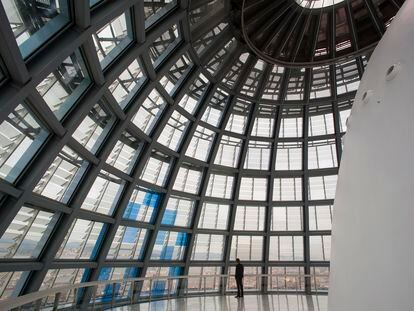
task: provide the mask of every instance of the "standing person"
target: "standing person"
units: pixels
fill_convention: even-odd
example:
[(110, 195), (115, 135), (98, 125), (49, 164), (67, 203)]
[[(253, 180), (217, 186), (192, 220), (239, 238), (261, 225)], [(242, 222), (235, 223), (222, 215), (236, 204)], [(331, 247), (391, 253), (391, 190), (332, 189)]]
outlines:
[(241, 298), (244, 296), (243, 287), (244, 268), (244, 267), (241, 263), (239, 258), (236, 258), (236, 267), (235, 276), (237, 287), (237, 296), (236, 294), (235, 298)]

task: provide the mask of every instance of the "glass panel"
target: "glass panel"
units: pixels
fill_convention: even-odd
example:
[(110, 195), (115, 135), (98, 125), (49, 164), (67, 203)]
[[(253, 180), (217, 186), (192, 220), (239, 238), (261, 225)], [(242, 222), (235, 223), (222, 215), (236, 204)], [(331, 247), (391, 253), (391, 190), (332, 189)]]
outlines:
[(0, 300), (2, 300), (11, 297), (17, 297), (20, 293), (22, 289), (25, 284), (26, 280), (29, 275), (30, 271), (18, 271), (14, 272), (0, 272)]
[(210, 73), (212, 76), (216, 75), (222, 64), (227, 60), (227, 56), (231, 54), (233, 50), (237, 48), (237, 43), (235, 38), (233, 38), (225, 44), (208, 62), (206, 66), (206, 68)]
[(180, 276), (183, 272), (181, 267), (148, 267), (146, 272), (145, 277), (150, 278), (148, 277), (155, 278), (160, 277), (162, 278), (156, 280), (151, 283), (148, 281), (144, 281), (141, 292), (141, 296), (149, 296), (151, 290), (151, 296), (154, 297), (166, 295), (174, 295), (177, 291), (178, 283), (178, 279), (172, 279), (171, 281), (167, 281), (167, 279), (162, 277), (169, 277)]
[(195, 205), (195, 201), (181, 197), (172, 196), (168, 200), (166, 207), (162, 220), (162, 225), (167, 225), (183, 227), (191, 227), (192, 221)]
[(336, 167), (338, 166), (337, 160), (336, 147), (335, 139), (329, 139), (325, 140), (309, 141), (308, 144), (308, 169), (316, 169)]
[(265, 84), (265, 86), (262, 94), (262, 98), (265, 99), (271, 100), (275, 100), (279, 99), (280, 90), (281, 86), (281, 82), (283, 78), (284, 71), (284, 67), (273, 65), (273, 66), (268, 79)]
[(275, 126), (275, 121), (277, 110), (276, 105), (272, 105), (260, 104), (258, 110), (258, 114), (254, 121), (252, 130), (251, 135), (261, 137), (269, 137), (267, 138), (273, 137)]
[(293, 68), (291, 71), (289, 78), (288, 83), (285, 99), (288, 100), (303, 100), (304, 98), (305, 76), (305, 68)]
[[(116, 300), (127, 299), (131, 299), (132, 289), (131, 282), (126, 282), (124, 283), (117, 283), (101, 285), (97, 285), (96, 296), (96, 301), (111, 302), (113, 298)], [(141, 269), (136, 267), (102, 267), (99, 273), (98, 280), (99, 281), (116, 280), (132, 278), (138, 277)], [(116, 284), (115, 286), (112, 284)]]
[(309, 237), (310, 249), (310, 260), (315, 261), (329, 261), (330, 259), (331, 245), (331, 236), (327, 236), (325, 235), (323, 236), (311, 236)]
[(279, 142), (277, 145), (276, 157), (275, 170), (302, 170), (302, 142)]
[(331, 112), (327, 114), (310, 116), (309, 119), (309, 136), (314, 136), (321, 135), (332, 134), (334, 133), (334, 129), (333, 116)]
[(186, 192), (194, 194), (198, 194), (201, 183), (201, 179), (203, 174), (202, 169), (186, 163), (183, 163), (180, 167), (172, 189), (176, 190)]
[(234, 225), (234, 230), (253, 231), (264, 231), (265, 217), (266, 207), (262, 206), (237, 206)]
[(157, 38), (156, 38), (152, 44), (149, 48), (149, 53), (152, 63), (155, 67), (159, 66), (162, 61), (167, 55), (171, 53), (181, 40), (181, 37), (176, 23), (166, 31)]
[[(277, 291), (281, 291), (304, 290), (305, 285), (304, 272), (304, 267), (289, 266), (287, 267), (279, 266), (277, 267), (269, 267), (269, 272), (272, 276), (272, 278), (268, 280), (270, 281), (268, 286), (270, 290)], [(286, 300), (286, 305), (290, 305), (289, 304)]]
[(110, 174), (105, 171), (101, 171), (98, 175), (96, 179), (90, 189), (87, 196), (84, 201), (81, 207), (83, 209), (107, 215), (112, 215), (114, 212), (123, 190), (125, 185), (125, 181), (118, 177), (114, 175)]
[(177, 111), (174, 111), (169, 119), (167, 123), (157, 140), (160, 143), (175, 151), (179, 149), (185, 134), (190, 124), (189, 120)]
[(270, 142), (256, 141), (248, 141), (248, 147), (245, 161), (244, 165), (244, 169), (270, 170), (269, 169), (271, 151), (272, 144)]
[(310, 99), (325, 97), (331, 97), (331, 93), (330, 86), (331, 88), (330, 81), (329, 66), (322, 66), (320, 67), (313, 67), (312, 70), (312, 79), (310, 93)]
[[(75, 284), (81, 283), (85, 281), (89, 270), (83, 269), (52, 269), (47, 271), (47, 273), (40, 287), (40, 290), (44, 290), (49, 288), (65, 286)], [(68, 291), (68, 295), (65, 300), (73, 302), (73, 291)]]
[(178, 89), (182, 84), (189, 73), (193, 65), (188, 54), (183, 54), (176, 62), (160, 80), (160, 83), (171, 97), (175, 95)]
[(209, 234), (197, 234), (194, 242), (193, 251), (191, 258), (191, 260), (202, 260), (221, 261), (223, 258), (225, 238), (223, 235)]
[(243, 67), (247, 60), (249, 56), (249, 53), (244, 53), (240, 55), (238, 59), (236, 59), (231, 67), (227, 72), (222, 81), (222, 83), (226, 85), (228, 88), (233, 89), (238, 79)]
[(189, 239), (188, 233), (183, 232), (165, 231), (158, 231), (157, 236), (153, 250), (151, 256), (151, 260), (183, 260), (184, 258), (185, 252), (188, 245)]
[(128, 132), (124, 131), (121, 135), (110, 154), (106, 160), (106, 163), (124, 172), (125, 173), (130, 174), (135, 165), (138, 157), (143, 147), (144, 143), (140, 141)]
[(340, 64), (336, 64), (336, 81), (337, 93), (338, 95), (346, 93), (357, 90), (359, 86), (360, 80), (356, 59), (351, 60)]
[[(260, 291), (262, 285), (261, 278), (260, 278), (256, 276), (262, 273), (262, 267), (252, 266), (245, 266), (244, 269), (244, 274), (243, 283), (244, 291)], [(236, 291), (237, 287), (236, 282), (234, 277), (229, 277), (231, 278), (228, 278), (227, 286), (227, 290), (230, 291)], [(229, 274), (234, 275), (235, 273), (235, 266), (231, 266), (230, 268), (229, 266)]]
[(221, 89), (217, 89), (210, 100), (204, 113), (201, 119), (202, 121), (214, 126), (217, 127), (219, 126), (223, 115), (224, 110), (228, 103), (229, 94)]
[(271, 236), (270, 239), (269, 256), (269, 260), (274, 261), (304, 261), (303, 254), (303, 236)]
[(112, 83), (109, 87), (110, 91), (121, 108), (125, 109), (142, 85), (146, 78), (137, 59), (135, 59), (128, 66)]
[(202, 161), (206, 161), (209, 157), (210, 152), (216, 133), (206, 128), (198, 125), (192, 137), (186, 152), (185, 155), (191, 157), (195, 158)]
[(82, 58), (80, 51), (78, 49), (68, 57), (52, 72), (40, 83), (37, 85), (36, 89), (43, 98), (46, 103), (58, 119), (61, 120), (74, 105), (90, 84), (91, 82), (88, 76), (87, 70)]
[(320, 230), (331, 230), (332, 228), (332, 212), (333, 206), (331, 205), (324, 205), (320, 206), (309, 206), (309, 230), (315, 231)]
[(213, 164), (228, 166), (236, 168), (238, 165), (241, 148), (242, 144), (242, 140), (238, 138), (230, 136), (223, 135), (220, 141), (217, 153)]
[(155, 21), (159, 19), (169, 11), (176, 6), (176, 0), (144, 0), (144, 11), (146, 22), (145, 21), (145, 26), (147, 27), (153, 23)]
[(227, 131), (229, 131), (240, 134), (244, 134), (247, 126), (248, 119), (251, 109), (252, 104), (249, 102), (241, 99), (237, 99), (235, 105), (234, 105), (225, 129)]
[(18, 105), (14, 111), (8, 115), (8, 116), (0, 125), (0, 177), (9, 182), (14, 182), (45, 141), (49, 134), (48, 130), (44, 128), (42, 123), (23, 105)]
[(206, 49), (214, 42), (219, 35), (219, 34), (224, 32), (224, 30), (228, 31), (228, 23), (224, 22), (223, 22), (212, 28), (198, 39), (194, 41), (193, 41), (192, 45), (199, 57), (203, 54)]
[(132, 119), (132, 123), (134, 124), (145, 133), (148, 135), (151, 134), (154, 127), (161, 115), (166, 105), (166, 104), (162, 96), (154, 89), (143, 102), (138, 111)]
[(259, 83), (262, 79), (262, 77), (264, 70), (266, 66), (266, 63), (259, 59), (260, 60), (257, 60), (255, 65), (252, 69), (243, 85), (241, 90), (239, 91), (243, 94), (253, 97), (258, 89)]
[[(188, 276), (195, 276), (192, 278), (190, 277), (188, 281), (188, 290), (190, 293), (195, 292), (204, 292), (204, 288), (208, 292), (218, 292), (220, 287), (220, 283), (221, 279), (218, 277), (212, 277), (221, 274), (221, 267), (217, 267), (201, 266), (200, 267), (194, 266), (189, 266)], [(204, 276), (207, 276), (204, 281)]]
[(106, 257), (106, 259), (125, 260), (141, 260), (143, 256), (144, 252), (144, 248), (147, 238), (147, 229), (136, 228), (134, 227), (119, 226), (113, 240), (110, 248)]
[(68, 232), (55, 257), (59, 259), (95, 259), (100, 246), (105, 236), (106, 231), (106, 227), (103, 223), (87, 220), (79, 219), (75, 219), (72, 224)]
[(351, 109), (345, 109), (347, 110), (343, 110), (339, 111), (340, 117), (340, 131), (342, 132), (346, 132), (347, 130), (347, 120), (351, 113)]
[(281, 123), (279, 133), (279, 137), (283, 138), (288, 137), (302, 137), (303, 135), (302, 130), (303, 122), (303, 118), (301, 117), (284, 117), (281, 119)]
[(24, 59), (28, 56), (42, 45), (66, 25), (70, 22), (70, 11), (67, 0), (60, 0), (38, 1), (33, 2), (29, 1), (9, 0), (0, 0), (3, 6), (21, 53)]
[(337, 179), (337, 175), (331, 175), (327, 176), (317, 176), (309, 178), (309, 200), (330, 199), (334, 199), (335, 195)]
[(83, 159), (75, 152), (67, 146), (65, 146), (52, 163), (34, 189), (33, 192), (63, 203), (67, 203), (75, 190), (86, 170), (89, 163)]
[(93, 153), (96, 153), (106, 137), (115, 121), (115, 117), (105, 108), (105, 104), (101, 100), (94, 105), (85, 118), (72, 135), (72, 137), (88, 150)]
[(106, 68), (133, 40), (133, 35), (132, 28), (129, 11), (128, 11), (115, 18), (101, 28), (94, 34), (92, 35), (98, 57), (102, 68)]
[(230, 254), (230, 260), (234, 261), (238, 257), (242, 262), (243, 260), (250, 261), (254, 260), (259, 261), (263, 260), (262, 259), (263, 247), (263, 236), (250, 236), (234, 235), (232, 238)]
[(202, 206), (202, 209), (199, 221), (198, 228), (208, 229), (212, 229), (225, 230), (227, 229), (229, 209), (229, 205), (216, 203), (204, 202)]
[(148, 160), (141, 174), (140, 179), (155, 184), (159, 186), (164, 186), (167, 180), (172, 163), (173, 159), (170, 157), (160, 152), (153, 150), (151, 156)]
[(303, 231), (303, 221), (302, 206), (275, 206), (272, 208), (271, 229), (273, 231)]
[(198, 108), (200, 103), (203, 98), (208, 87), (210, 83), (208, 79), (201, 73), (200, 73), (198, 77), (193, 81), (185, 95), (182, 98), (179, 103), (179, 106), (185, 109), (188, 113), (193, 114)]
[(0, 240), (0, 258), (37, 258), (41, 252), (49, 237), (58, 219), (59, 215), (54, 213), (41, 211), (23, 206), (14, 218), (3, 235)]
[(209, 196), (229, 199), (232, 197), (233, 193), (233, 182), (234, 178), (233, 176), (214, 174), (214, 173), (209, 176), (208, 184), (206, 192), (206, 196)]
[(258, 200), (263, 201), (267, 199), (267, 179), (265, 178), (260, 178), (242, 177), (241, 179), (239, 196), (239, 200)]
[(145, 222), (152, 223), (154, 222), (157, 210), (158, 210), (161, 198), (161, 194), (152, 191), (148, 189), (141, 188), (134, 189), (124, 213), (123, 218), (133, 220)]
[(302, 200), (302, 178), (298, 177), (299, 178), (275, 178), (274, 180), (273, 197), (273, 201), (298, 201)]

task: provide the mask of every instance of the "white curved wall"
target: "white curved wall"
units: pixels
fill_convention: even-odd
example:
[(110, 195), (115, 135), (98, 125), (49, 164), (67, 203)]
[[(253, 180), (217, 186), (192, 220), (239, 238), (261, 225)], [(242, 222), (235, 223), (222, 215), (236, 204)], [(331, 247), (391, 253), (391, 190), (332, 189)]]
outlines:
[[(329, 299), (329, 311), (407, 311), (414, 310), (414, 0), (407, 0), (374, 52), (360, 85), (350, 119), (339, 175), (335, 202), (332, 238), (331, 275)], [(400, 71), (391, 81), (386, 80), (387, 69), (395, 63), (401, 63)], [(371, 90), (367, 104), (362, 101), (363, 92)]]

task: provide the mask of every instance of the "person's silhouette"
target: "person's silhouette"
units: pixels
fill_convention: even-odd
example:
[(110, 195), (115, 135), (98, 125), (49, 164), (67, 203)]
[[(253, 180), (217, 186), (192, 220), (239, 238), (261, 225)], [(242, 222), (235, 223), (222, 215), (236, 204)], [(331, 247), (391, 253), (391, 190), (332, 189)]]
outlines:
[(241, 263), (239, 258), (236, 258), (236, 267), (235, 276), (237, 287), (237, 296), (236, 294), (235, 298), (240, 298), (244, 296), (243, 287), (244, 268), (244, 267)]

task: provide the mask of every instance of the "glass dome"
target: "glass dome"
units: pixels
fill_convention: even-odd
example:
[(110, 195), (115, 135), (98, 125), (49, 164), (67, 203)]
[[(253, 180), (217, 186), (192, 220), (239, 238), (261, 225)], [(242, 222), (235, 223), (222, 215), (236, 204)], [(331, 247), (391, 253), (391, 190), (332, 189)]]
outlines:
[[(329, 274), (331, 218), (346, 123), (359, 82), (369, 58), (369, 51), (354, 54), (345, 60), (304, 67), (273, 64), (261, 59), (245, 44), (237, 24), (235, 1), (205, 0), (137, 1), (33, 1), (1, 0), (0, 11), (0, 96), (1, 100), (0, 127), (0, 299), (53, 287), (87, 281), (116, 279), (134, 276), (224, 274), (234, 271), (236, 256), (243, 260), (248, 274)], [(322, 32), (317, 39), (337, 49), (341, 42), (376, 44), (381, 35), (363, 20), (351, 25), (329, 24), (330, 14), (320, 19)], [(340, 8), (347, 12), (355, 6), (366, 11), (374, 4), (384, 12), (396, 11), (403, 1), (346, 1)], [(328, 25), (347, 30), (348, 38), (335, 44), (328, 40)], [(143, 284), (140, 295), (147, 296), (150, 290), (162, 296), (168, 284)], [(260, 284), (254, 276), (245, 280), (248, 289), (273, 291), (272, 284)], [(302, 290), (327, 290), (327, 278), (301, 285)], [(235, 284), (213, 283), (210, 291), (234, 290)], [(315, 42), (316, 50), (322, 56), (324, 47)], [(197, 292), (200, 285), (193, 283), (189, 290)], [(99, 288), (101, 297), (108, 293), (106, 288)], [(283, 286), (287, 291), (293, 285), (287, 282)], [(384, 20), (390, 21), (392, 17), (384, 14)], [(375, 26), (376, 15), (370, 15)]]

